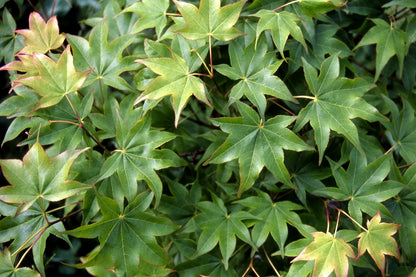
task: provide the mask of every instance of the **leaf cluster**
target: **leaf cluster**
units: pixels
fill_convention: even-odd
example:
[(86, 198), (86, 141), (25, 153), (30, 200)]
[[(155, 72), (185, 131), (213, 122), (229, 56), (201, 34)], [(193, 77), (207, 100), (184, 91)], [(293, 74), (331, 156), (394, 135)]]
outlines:
[[(0, 103), (0, 115), (11, 120), (1, 145), (17, 144), (25, 150), (23, 157), (0, 158), (0, 166), (6, 183), (0, 185), (0, 276), (47, 276), (57, 267), (71, 273), (82, 270), (93, 276), (384, 276), (409, 276), (416, 273), (416, 97), (416, 7), (413, 1), (311, 0), (202, 0), (198, 1), (162, 0), (94, 0), (89, 7), (77, 2), (83, 10), (78, 33), (60, 31), (61, 16), (72, 9), (54, 1), (34, 5), (28, 19), (11, 8), (20, 1), (1, 1), (0, 44), (0, 72), (9, 74), (10, 92)], [(27, 29), (17, 29), (16, 20), (25, 22)]]

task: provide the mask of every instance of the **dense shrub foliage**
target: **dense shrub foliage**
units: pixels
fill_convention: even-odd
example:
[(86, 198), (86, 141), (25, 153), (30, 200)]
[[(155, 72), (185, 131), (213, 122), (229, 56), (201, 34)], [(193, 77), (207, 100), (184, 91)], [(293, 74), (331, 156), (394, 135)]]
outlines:
[[(4, 178), (0, 190), (0, 276), (31, 276), (88, 274), (96, 276), (391, 276), (414, 276), (416, 264), (416, 86), (416, 2), (412, 0), (349, 1), (337, 0), (228, 0), (174, 1), (164, 0), (41, 1), (37, 4), (16, 1), (1, 1), (0, 49), (1, 73), (10, 77), (10, 95), (4, 84), (0, 114), (10, 122), (5, 132), (0, 164)], [(21, 151), (11, 152), (15, 145)]]

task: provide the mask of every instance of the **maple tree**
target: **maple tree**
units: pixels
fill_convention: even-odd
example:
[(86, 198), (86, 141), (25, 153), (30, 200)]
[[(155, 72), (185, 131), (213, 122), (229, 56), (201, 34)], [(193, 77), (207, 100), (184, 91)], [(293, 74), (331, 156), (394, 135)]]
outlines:
[[(414, 1), (398, 0), (367, 1), (357, 0), (151, 0), (83, 1), (41, 1), (37, 3), (0, 0), (0, 73), (9, 80), (0, 104), (0, 117), (7, 118), (0, 156), (0, 276), (47, 276), (51, 275), (134, 276), (413, 276), (416, 271), (416, 121), (415, 117), (416, 101), (416, 14)], [(79, 12), (76, 23), (72, 15)]]

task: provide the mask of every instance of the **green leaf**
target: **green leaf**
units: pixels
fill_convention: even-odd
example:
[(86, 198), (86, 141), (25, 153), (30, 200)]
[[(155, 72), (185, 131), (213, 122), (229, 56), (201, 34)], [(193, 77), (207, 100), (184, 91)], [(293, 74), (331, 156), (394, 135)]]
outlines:
[(222, 1), (218, 0), (201, 0), (200, 3), (199, 9), (192, 4), (180, 1), (174, 0), (175, 4), (185, 20), (187, 26), (176, 31), (187, 39), (193, 40), (204, 39), (208, 37), (211, 39), (211, 37), (221, 41), (228, 41), (242, 35), (240, 31), (233, 27), (239, 18), (240, 12), (246, 1), (246, 0), (239, 1), (235, 3), (220, 7)]
[(342, 239), (336, 237), (330, 233), (315, 232), (311, 234), (314, 238), (314, 241), (309, 244), (291, 263), (299, 261), (310, 261), (315, 260), (315, 263), (313, 272), (313, 276), (329, 276), (331, 272), (335, 271), (335, 275), (338, 277), (348, 277), (349, 264), (348, 257), (355, 258), (355, 254), (351, 246)]
[(261, 220), (255, 224), (252, 230), (252, 239), (257, 248), (264, 244), (269, 234), (271, 235), (274, 240), (279, 246), (280, 252), (283, 257), (285, 255), (284, 246), (288, 236), (288, 224), (294, 227), (305, 236), (308, 236), (312, 230), (308, 226), (304, 225), (298, 215), (295, 211), (303, 209), (303, 207), (290, 201), (283, 201), (273, 202), (268, 194), (260, 191), (258, 191), (259, 196), (255, 196), (247, 197), (235, 202), (249, 208), (250, 213)]
[(401, 76), (403, 71), (403, 67), (405, 51), (405, 41), (406, 39), (405, 32), (397, 28), (394, 28), (392, 25), (381, 19), (375, 19), (371, 19), (376, 25), (367, 32), (362, 39), (356, 46), (355, 49), (363, 46), (372, 44), (376, 44), (376, 68), (375, 81), (377, 81), (380, 75), (382, 70), (386, 65), (390, 58), (397, 54), (399, 61), (399, 75)]
[(0, 62), (4, 58), (5, 63), (8, 63), (12, 61), (15, 54), (24, 47), (23, 37), (19, 36), (16, 36), (15, 31), (16, 27), (16, 23), (11, 13), (5, 8), (2, 15), (2, 20), (0, 23)]
[(87, 150), (68, 150), (51, 159), (47, 155), (42, 147), (39, 143), (35, 143), (21, 160), (0, 160), (0, 164), (4, 175), (11, 185), (0, 188), (0, 200), (9, 203), (16, 203), (22, 205), (20, 211), (22, 212), (28, 209), (38, 200), (54, 201), (59, 201), (69, 197), (85, 189), (90, 187), (86, 185), (75, 181), (65, 180), (68, 176), (70, 168), (74, 160), (83, 152)]
[(134, 199), (137, 193), (137, 180), (145, 180), (155, 195), (156, 199), (156, 206), (159, 202), (162, 194), (163, 185), (155, 170), (182, 165), (183, 161), (171, 150), (167, 149), (159, 150), (154, 150), (169, 141), (175, 138), (174, 134), (150, 129), (150, 119), (146, 118), (142, 119), (132, 126), (127, 126), (126, 122), (119, 116), (117, 120), (117, 129), (116, 134), (117, 148), (109, 158), (105, 162), (101, 170), (99, 180), (105, 179), (117, 172), (122, 184), (122, 190), (127, 199), (131, 201)]
[(74, 61), (75, 67), (79, 70), (92, 70), (92, 71), (87, 80), (85, 86), (95, 82), (109, 86), (111, 86), (121, 90), (132, 90), (126, 80), (119, 76), (123, 72), (136, 69), (137, 65), (133, 63), (134, 56), (122, 57), (123, 50), (132, 43), (134, 39), (134, 35), (126, 35), (120, 36), (113, 40), (109, 43), (107, 39), (108, 33), (108, 27), (105, 22), (101, 22), (92, 29), (89, 37), (89, 41), (81, 37), (72, 35), (67, 35), (67, 39), (73, 49), (74, 55)]
[(319, 14), (323, 14), (345, 5), (347, 3), (342, 0), (300, 0), (300, 6), (304, 14), (312, 17), (316, 17)]
[(214, 120), (214, 123), (219, 126), (225, 132), (230, 134), (226, 141), (218, 148), (206, 163), (224, 163), (238, 158), (240, 166), (240, 180), (239, 195), (250, 188), (258, 177), (264, 166), (279, 180), (293, 188), (289, 174), (284, 163), (284, 156), (283, 149), (298, 151), (313, 150), (310, 146), (306, 144), (298, 137), (286, 127), (294, 121), (295, 117), (279, 115), (264, 122), (260, 118), (256, 112), (241, 102), (237, 102), (242, 117), (228, 118), (219, 118)]
[(175, 128), (178, 125), (181, 113), (187, 102), (190, 96), (194, 95), (199, 100), (209, 105), (210, 105), (206, 95), (206, 89), (202, 80), (192, 74), (185, 60), (172, 51), (172, 58), (165, 57), (157, 58), (139, 59), (135, 61), (143, 64), (159, 75), (142, 94), (136, 101), (136, 103), (149, 99), (150, 100), (156, 100), (164, 97), (170, 95), (172, 96), (172, 105), (175, 112)]
[(16, 33), (22, 35), (24, 38), (24, 42), (26, 46), (19, 52), (25, 54), (30, 54), (39, 53), (43, 54), (53, 49), (59, 48), (63, 43), (66, 37), (62, 34), (59, 34), (59, 30), (58, 23), (56, 16), (51, 17), (46, 23), (41, 15), (36, 12), (32, 12), (29, 17), (29, 29), (20, 30), (16, 30)]
[(300, 130), (309, 121), (314, 131), (315, 141), (318, 147), (319, 155), (319, 160), (321, 163), (324, 152), (328, 144), (330, 129), (344, 135), (362, 154), (364, 154), (359, 141), (357, 129), (351, 119), (358, 117), (365, 119), (369, 121), (384, 120), (378, 112), (377, 109), (366, 102), (361, 97), (374, 86), (361, 78), (351, 79), (339, 76), (340, 67), (337, 55), (328, 57), (322, 64), (320, 73), (318, 78), (316, 69), (311, 66), (306, 60), (303, 60), (305, 78), (308, 84), (310, 90), (313, 95), (312, 100), (300, 111), (295, 127), (295, 131)]
[(350, 155), (350, 163), (346, 171), (332, 160), (328, 159), (330, 163), (332, 172), (338, 187), (337, 191), (332, 188), (324, 188), (320, 192), (339, 200), (348, 201), (348, 209), (351, 216), (359, 222), (362, 222), (362, 211), (372, 216), (375, 216), (379, 210), (386, 216), (390, 216), (390, 212), (380, 203), (398, 194), (403, 187), (401, 183), (390, 180), (383, 182), (390, 171), (390, 161), (388, 155), (384, 155), (367, 165), (366, 160), (359, 154), (357, 150), (353, 150)]
[(263, 119), (267, 104), (264, 94), (273, 96), (285, 100), (296, 102), (283, 81), (274, 74), (283, 61), (275, 59), (275, 53), (271, 52), (267, 52), (267, 43), (262, 39), (258, 44), (256, 49), (254, 43), (244, 49), (240, 43), (236, 41), (231, 42), (229, 46), (229, 53), (231, 66), (221, 64), (214, 67), (217, 71), (233, 80), (240, 80), (232, 89), (229, 98), (229, 103), (231, 104), (238, 100), (244, 95), (258, 108)]
[(40, 277), (41, 275), (37, 272), (27, 267), (17, 268), (15, 268), (14, 263), (15, 257), (16, 256), (12, 257), (10, 251), (6, 248), (3, 252), (4, 253), (0, 253), (0, 274), (1, 276), (10, 277)]
[(297, 15), (286, 11), (283, 11), (278, 13), (273, 11), (267, 10), (261, 10), (254, 15), (255, 16), (260, 18), (256, 28), (256, 43), (261, 33), (265, 30), (271, 30), (273, 41), (277, 49), (281, 54), (283, 58), (285, 53), (283, 53), (289, 34), (296, 40), (307, 50), (308, 48), (305, 41), (301, 30), (297, 23), (300, 19)]
[(367, 226), (368, 230), (359, 234), (358, 249), (358, 254), (357, 258), (364, 254), (366, 250), (371, 256), (376, 263), (382, 274), (384, 277), (385, 269), (385, 255), (395, 256), (400, 262), (400, 255), (397, 243), (392, 237), (397, 231), (401, 226), (396, 224), (390, 223), (380, 223), (381, 219), (380, 213), (378, 213), (369, 221), (367, 221)]
[(33, 62), (37, 68), (39, 75), (33, 76), (28, 76), (22, 79), (18, 79), (15, 81), (15, 85), (24, 85), (33, 88), (38, 94), (42, 96), (36, 108), (43, 108), (55, 105), (60, 102), (65, 95), (75, 92), (81, 88), (90, 71), (88, 70), (80, 72), (76, 72), (73, 62), (73, 58), (70, 50), (70, 46), (67, 46), (57, 62), (45, 55), (37, 53), (33, 54)]
[(153, 193), (144, 193), (139, 195), (124, 208), (119, 206), (114, 200), (101, 195), (97, 195), (100, 210), (103, 216), (100, 221), (66, 232), (71, 235), (82, 238), (93, 238), (98, 237), (100, 244), (100, 248), (92, 252), (78, 267), (84, 268), (99, 264), (103, 262), (107, 263), (107, 268), (113, 267), (118, 276), (133, 276), (138, 272), (141, 261), (156, 265), (163, 265), (168, 263), (168, 258), (166, 253), (159, 245), (156, 240), (155, 236), (165, 236), (175, 231), (178, 227), (167, 218), (155, 216), (151, 212), (147, 210), (153, 198)]
[(144, 0), (141, 2), (136, 2), (122, 11), (125, 12), (133, 12), (139, 15), (139, 18), (132, 28), (132, 32), (141, 32), (142, 30), (155, 27), (157, 35), (159, 38), (167, 22), (166, 13), (169, 6), (169, 0)]
[(242, 221), (249, 219), (255, 219), (255, 217), (248, 213), (243, 211), (228, 212), (222, 200), (214, 195), (213, 194), (214, 202), (204, 201), (197, 204), (198, 209), (202, 211), (202, 213), (197, 215), (195, 219), (196, 224), (203, 230), (198, 240), (198, 244), (195, 256), (199, 256), (210, 251), (218, 244), (224, 261), (224, 266), (227, 271), (228, 267), (228, 262), (236, 247), (236, 236), (245, 242), (251, 244), (250, 234), (246, 226)]

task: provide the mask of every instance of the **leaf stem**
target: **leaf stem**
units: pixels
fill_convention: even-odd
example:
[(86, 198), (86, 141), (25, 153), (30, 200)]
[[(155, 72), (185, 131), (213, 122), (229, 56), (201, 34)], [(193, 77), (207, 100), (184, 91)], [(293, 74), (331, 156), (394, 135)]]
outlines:
[(37, 238), (35, 240), (28, 248), (23, 254), (20, 259), (16, 266), (15, 267), (16, 270), (20, 265), (25, 257), (27, 255), (37, 242), (42, 236), (46, 230), (49, 226), (47, 224), (44, 228), (39, 229), (42, 230), (39, 234)]
[(45, 229), (49, 226), (47, 225), (46, 225), (44, 226), (38, 230), (31, 236), (27, 239), (25, 241), (20, 247), (11, 254), (12, 258), (14, 256), (23, 249), (26, 245), (27, 244), (35, 237), (44, 230), (43, 229), (47, 230)]
[(104, 107), (104, 101), (105, 103), (104, 97), (102, 83), (102, 78), (100, 75), (99, 80), (99, 86), (101, 98), (102, 104)]
[(358, 222), (347, 213), (341, 209), (339, 209), (337, 210), (345, 215), (352, 221), (357, 225), (363, 230), (366, 232), (367, 232), (369, 231)]
[(316, 96), (312, 97), (312, 96), (299, 95), (295, 95), (294, 97), (293, 95), (293, 98), (297, 98), (306, 99), (314, 100), (315, 101), (317, 99)]
[(269, 99), (267, 100), (271, 102), (288, 113), (292, 116), (295, 116), (295, 114), (291, 111), (285, 107), (274, 100), (274, 99), (278, 99), (276, 98), (272, 99)]
[(64, 123), (74, 125), (80, 127), (81, 127), (80, 124), (75, 122), (63, 120), (51, 120), (48, 122), (53, 123)]
[(209, 51), (210, 67), (210, 75), (212, 79), (213, 76), (213, 65), (212, 50), (212, 37), (213, 36), (209, 35)]
[(285, 7), (296, 3), (301, 2), (301, 0), (296, 0), (289, 2), (278, 7), (272, 10), (275, 12), (280, 9)]
[(399, 141), (397, 142), (393, 145), (383, 154), (384, 156), (387, 155), (395, 149), (393, 148), (395, 148), (401, 143)]
[(83, 202), (82, 200), (75, 202), (61, 206), (57, 208), (47, 211), (46, 210), (46, 214), (52, 213), (59, 210), (64, 209), (73, 205), (76, 205)]
[(334, 237), (335, 239), (336, 235), (338, 228), (340, 216), (341, 211), (342, 210), (338, 209), (338, 212), (336, 224), (334, 232)]
[(271, 260), (268, 255), (264, 246), (264, 245), (263, 243), (262, 247), (267, 260), (268, 260), (269, 263), (278, 277), (282, 277), (281, 276), (273, 264)]

